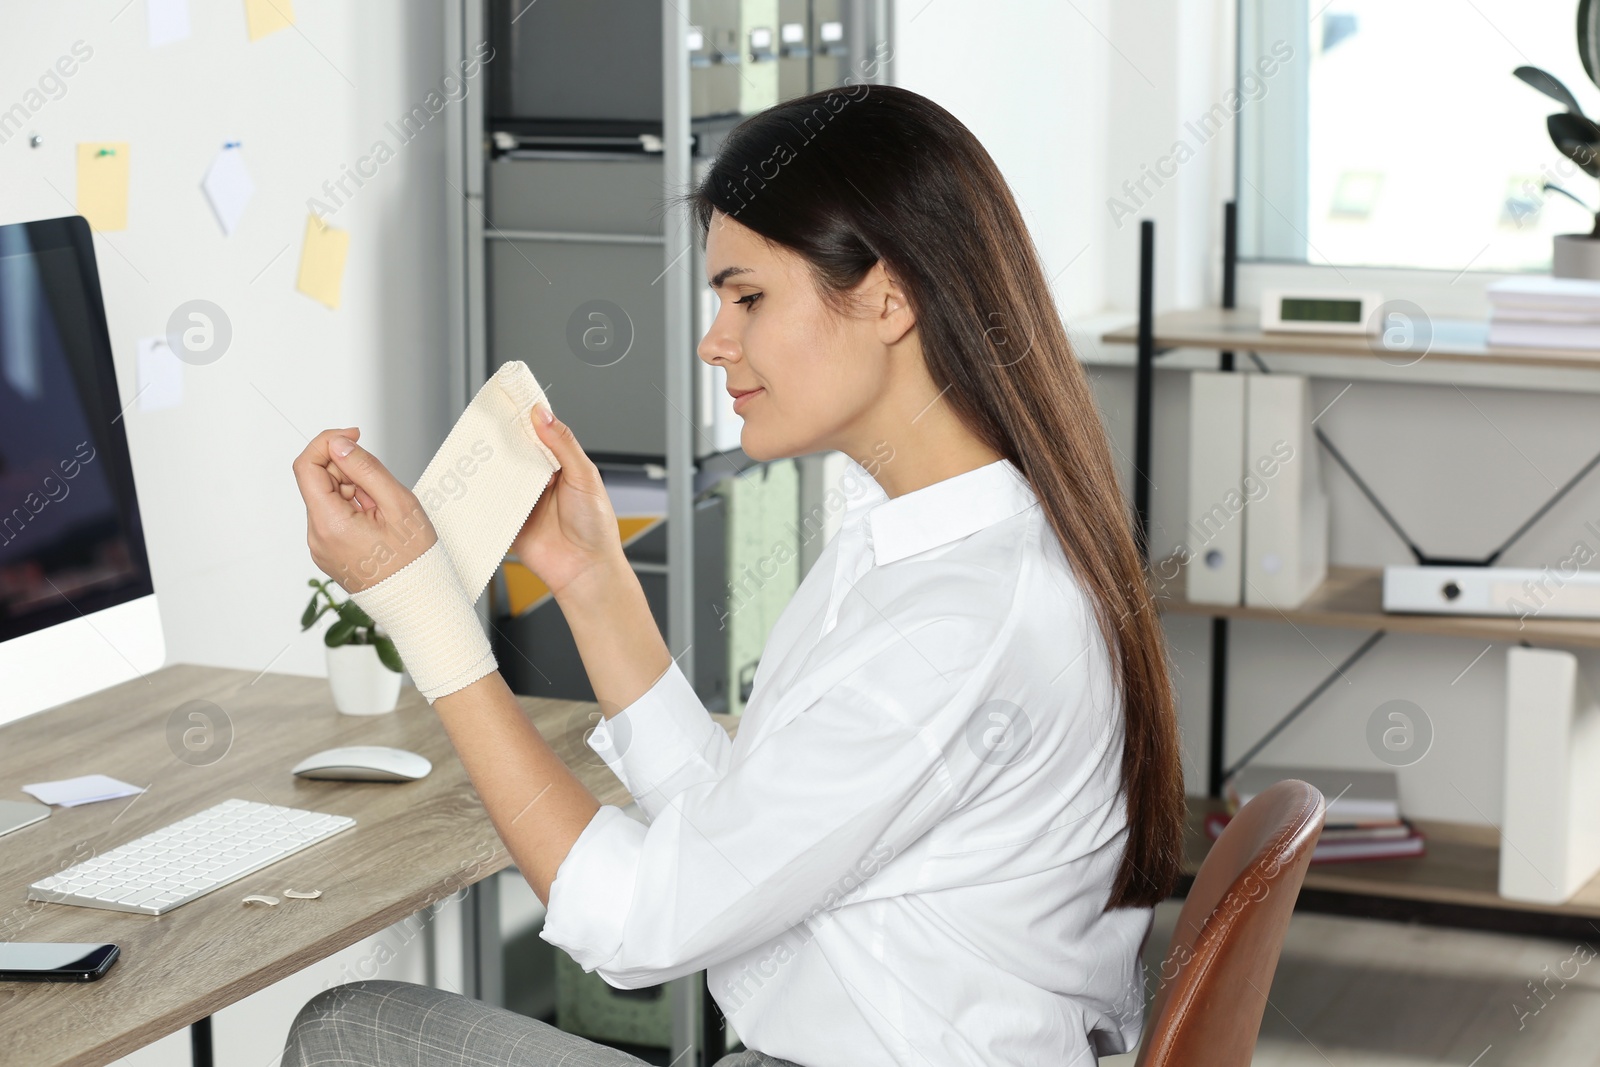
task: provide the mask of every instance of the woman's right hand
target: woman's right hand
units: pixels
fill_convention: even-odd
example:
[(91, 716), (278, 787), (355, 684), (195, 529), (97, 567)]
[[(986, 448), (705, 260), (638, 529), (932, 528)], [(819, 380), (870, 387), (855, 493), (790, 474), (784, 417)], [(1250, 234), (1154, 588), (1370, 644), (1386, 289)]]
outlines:
[(597, 466), (582, 449), (569, 427), (557, 418), (547, 423), (543, 417), (549, 409), (537, 404), (529, 414), (539, 438), (554, 452), (561, 466), (542, 493), (528, 520), (512, 544), (512, 552), (559, 597), (578, 580), (618, 565), (626, 567), (616, 517)]

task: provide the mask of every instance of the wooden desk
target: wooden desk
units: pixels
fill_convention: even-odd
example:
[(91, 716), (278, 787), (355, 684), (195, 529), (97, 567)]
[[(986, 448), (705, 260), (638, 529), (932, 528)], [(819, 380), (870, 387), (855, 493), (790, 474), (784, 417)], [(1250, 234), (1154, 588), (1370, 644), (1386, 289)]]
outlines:
[[(407, 688), (395, 713), (368, 718), (337, 714), (324, 679), (178, 665), (0, 728), (0, 796), (22, 799), (21, 784), (102, 772), (149, 789), (135, 798), (53, 810), (50, 818), (0, 838), (0, 941), (114, 941), (123, 954), (105, 977), (93, 983), (0, 983), (0, 1023), (6, 1063), (87, 1067), (108, 1063), (339, 951), (510, 865), (510, 859), (437, 718), (416, 690)], [(144, 916), (26, 900), (29, 883), (231, 797), (352, 816), (356, 827), (161, 916)], [(289, 772), (305, 754), (349, 744), (390, 745), (421, 753), (435, 764), (427, 778), (404, 784), (305, 781)], [(627, 791), (582, 740), (595, 704), (521, 698), (529, 717), (602, 803), (627, 804)], [(319, 900), (285, 900), (276, 908), (242, 904), (244, 895), (322, 889)], [(190, 714), (209, 715), (219, 740), (231, 726), (231, 743), (206, 744), (205, 721)], [(735, 720), (717, 716), (731, 732)]]

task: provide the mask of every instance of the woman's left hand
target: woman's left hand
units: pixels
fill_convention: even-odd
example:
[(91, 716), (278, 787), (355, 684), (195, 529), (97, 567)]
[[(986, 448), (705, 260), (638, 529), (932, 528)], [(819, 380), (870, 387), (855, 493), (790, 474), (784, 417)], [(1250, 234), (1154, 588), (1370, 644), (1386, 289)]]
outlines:
[(418, 498), (374, 457), (356, 444), (358, 428), (325, 430), (310, 442), (292, 466), (307, 510), (308, 528), (307, 540), (314, 563), (348, 593), (358, 592), (377, 583), (416, 559), (437, 541), (437, 535)]

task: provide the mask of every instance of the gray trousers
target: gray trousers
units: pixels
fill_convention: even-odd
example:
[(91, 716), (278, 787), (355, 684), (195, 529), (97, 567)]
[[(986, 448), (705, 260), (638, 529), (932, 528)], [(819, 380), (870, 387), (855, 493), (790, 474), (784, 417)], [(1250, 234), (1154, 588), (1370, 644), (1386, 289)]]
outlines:
[[(431, 1067), (436, 1064), (472, 1067), (641, 1067), (645, 1060), (558, 1030), (548, 1024), (456, 994), (422, 985), (384, 980), (365, 980), (333, 987), (314, 996), (299, 1012), (290, 1031), (281, 1067)], [(800, 1067), (792, 1062), (745, 1050), (719, 1059), (714, 1067)]]

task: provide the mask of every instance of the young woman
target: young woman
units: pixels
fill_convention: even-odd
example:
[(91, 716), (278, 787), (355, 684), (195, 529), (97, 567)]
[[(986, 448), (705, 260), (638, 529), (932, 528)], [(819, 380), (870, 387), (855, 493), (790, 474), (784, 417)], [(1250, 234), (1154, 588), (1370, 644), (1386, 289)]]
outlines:
[[(597, 803), (530, 726), (490, 661), (433, 704), (518, 868), (549, 907), (542, 936), (617, 987), (641, 987), (706, 969), (712, 994), (749, 1050), (723, 1064), (869, 1065), (1086, 1063), (1137, 1044), (1144, 1001), (1140, 947), (1178, 872), (1184, 796), (1164, 645), (1100, 421), (1022, 219), (999, 170), (969, 131), (943, 108), (908, 90), (862, 85), (784, 103), (748, 119), (730, 136), (690, 202), (705, 239), (707, 279), (722, 300), (698, 356), (725, 369), (749, 456), (763, 460), (837, 449), (850, 458), (843, 488), (826, 502), (843, 520), (772, 630), (734, 743), (714, 724), (665, 646), (625, 557), (600, 475), (565, 425), (535, 407), (536, 431), (562, 462), (513, 549), (549, 585), (570, 625), (605, 718), (590, 741), (634, 794), (648, 824)], [(630, 1065), (638, 1060), (453, 994), (392, 981), (341, 985), (309, 1001), (291, 1032), (284, 1067), (429, 1062), (431, 1049), (464, 1064)], [(314, 559), (329, 575), (346, 575), (420, 505), (345, 429), (322, 433), (296, 462)], [(433, 534), (401, 545), (373, 580), (403, 583), (423, 565)], [(431, 654), (413, 632), (405, 658)]]

